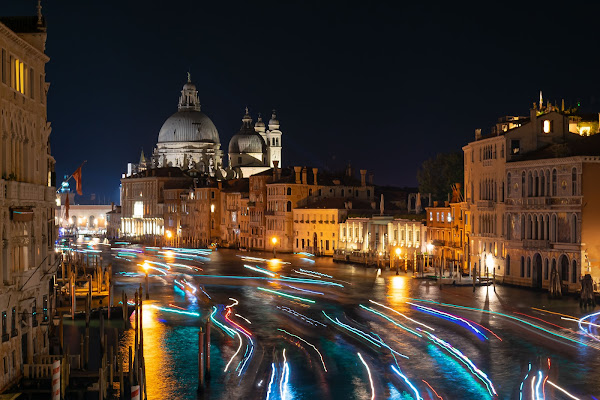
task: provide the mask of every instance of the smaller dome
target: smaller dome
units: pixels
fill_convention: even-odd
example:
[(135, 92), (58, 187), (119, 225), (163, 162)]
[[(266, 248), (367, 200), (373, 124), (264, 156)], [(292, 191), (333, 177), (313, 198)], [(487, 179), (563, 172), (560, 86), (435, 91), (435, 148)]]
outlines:
[(260, 114), (259, 115), (257, 121), (255, 124), (255, 127), (265, 127), (265, 123), (264, 123)]
[(184, 90), (190, 90), (195, 91), (197, 90), (195, 85), (193, 83), (189, 82), (188, 82), (184, 84), (183, 89)]
[(242, 120), (243, 124), (239, 132), (235, 135), (234, 135), (229, 143), (229, 147), (228, 149), (230, 154), (265, 153), (267, 145), (261, 135), (252, 128), (252, 120), (246, 107), (246, 112)]

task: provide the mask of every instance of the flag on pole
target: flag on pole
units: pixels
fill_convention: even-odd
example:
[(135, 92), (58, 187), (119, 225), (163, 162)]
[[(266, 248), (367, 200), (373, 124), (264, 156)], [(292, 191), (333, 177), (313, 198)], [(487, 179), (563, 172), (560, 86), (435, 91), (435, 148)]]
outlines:
[(81, 165), (72, 175), (75, 180), (76, 184), (76, 190), (77, 194), (82, 195), (82, 190), (81, 171)]

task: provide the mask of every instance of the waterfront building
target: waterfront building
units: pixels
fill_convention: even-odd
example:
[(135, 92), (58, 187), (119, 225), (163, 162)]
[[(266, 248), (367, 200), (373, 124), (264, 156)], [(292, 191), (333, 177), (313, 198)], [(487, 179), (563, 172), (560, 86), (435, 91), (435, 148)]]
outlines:
[(348, 200), (337, 198), (324, 198), (293, 209), (293, 223), (294, 235), (293, 252), (308, 252), (318, 255), (333, 255), (338, 244), (339, 226), (340, 222), (345, 221), (348, 213)]
[[(526, 286), (547, 287), (552, 269), (559, 271), (564, 289), (571, 290), (578, 288), (581, 274), (590, 273), (595, 279), (599, 279), (595, 258), (597, 240), (591, 228), (596, 218), (594, 212), (584, 212), (584, 199), (591, 205), (598, 201), (593, 187), (586, 185), (585, 176), (592, 181), (600, 148), (596, 147), (598, 127), (598, 114), (586, 116), (573, 109), (558, 108), (540, 100), (540, 105), (534, 104), (528, 117), (502, 117), (490, 134), (484, 136), (478, 129), (474, 141), (463, 147), (465, 159), (465, 208), (471, 215), (471, 227), (469, 247), (469, 265), (483, 275), (494, 272), (505, 282)], [(588, 228), (584, 239), (584, 227)]]
[(111, 211), (106, 213), (106, 218), (107, 226), (106, 237), (109, 239), (117, 239), (121, 237), (121, 206), (115, 206), (113, 202), (111, 205)]
[(0, 17), (0, 128), (2, 132), (0, 147), (1, 190), (0, 201), (0, 241), (1, 278), (0, 283), (0, 311), (1, 321), (0, 352), (3, 368), (0, 378), (0, 392), (15, 384), (21, 376), (25, 364), (32, 364), (35, 356), (49, 353), (48, 324), (54, 309), (54, 294), (51, 288), (58, 259), (54, 250), (54, 243), (57, 237), (56, 226), (58, 217), (55, 211), (57, 204), (54, 166), (55, 161), (50, 152), (49, 139), (51, 128), (47, 118), (47, 94), (49, 85), (46, 81), (45, 66), (49, 59), (45, 53), (46, 37), (46, 23), (38, 5), (38, 16), (10, 17)]
[(434, 207), (426, 207), (427, 241), (427, 248), (429, 255), (433, 257), (433, 266), (437, 268), (441, 267), (443, 271), (448, 271), (453, 274), (460, 273), (469, 273), (466, 257), (468, 253), (468, 243), (466, 239), (466, 235), (465, 222), (467, 218), (462, 202), (445, 202), (444, 206), (439, 206), (434, 201)]
[(92, 235), (104, 235), (107, 231), (107, 213), (113, 210), (113, 205), (76, 205), (78, 204), (69, 205), (69, 219), (66, 218), (66, 206), (62, 203), (59, 221), (59, 225), (65, 232), (69, 232), (73, 234)]
[(165, 234), (165, 190), (191, 187), (193, 183), (193, 178), (179, 168), (174, 167), (148, 169), (130, 176), (122, 178), (121, 203), (122, 210), (121, 225), (121, 233), (126, 238), (137, 240), (145, 240), (149, 243), (154, 243)]

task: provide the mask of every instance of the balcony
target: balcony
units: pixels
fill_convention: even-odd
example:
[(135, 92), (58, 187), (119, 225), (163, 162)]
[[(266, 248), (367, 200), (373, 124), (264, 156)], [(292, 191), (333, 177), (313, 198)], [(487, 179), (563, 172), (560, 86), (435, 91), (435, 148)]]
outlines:
[(525, 239), (521, 242), (523, 242), (523, 248), (534, 249), (546, 249), (550, 248), (550, 244), (549, 240), (541, 240)]
[(493, 209), (494, 205), (494, 201), (490, 200), (478, 200), (476, 204), (478, 209)]
[(53, 189), (46, 186), (28, 183), (12, 181), (8, 181), (6, 184), (6, 198), (9, 200), (41, 201), (46, 200), (46, 196), (50, 197), (49, 201), (54, 201), (54, 196), (48, 194), (48, 189), (52, 190)]

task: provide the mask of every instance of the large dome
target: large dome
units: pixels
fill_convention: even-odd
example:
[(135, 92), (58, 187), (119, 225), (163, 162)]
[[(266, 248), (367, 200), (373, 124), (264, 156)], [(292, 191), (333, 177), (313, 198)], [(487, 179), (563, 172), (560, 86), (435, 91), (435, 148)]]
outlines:
[(220, 143), (218, 132), (210, 118), (200, 111), (191, 109), (181, 109), (167, 119), (160, 130), (158, 138), (158, 143), (173, 142), (205, 142)]

